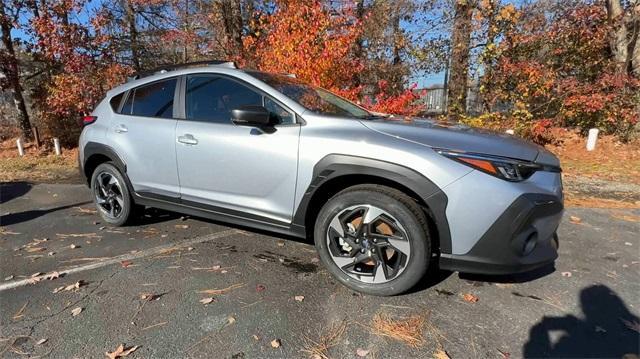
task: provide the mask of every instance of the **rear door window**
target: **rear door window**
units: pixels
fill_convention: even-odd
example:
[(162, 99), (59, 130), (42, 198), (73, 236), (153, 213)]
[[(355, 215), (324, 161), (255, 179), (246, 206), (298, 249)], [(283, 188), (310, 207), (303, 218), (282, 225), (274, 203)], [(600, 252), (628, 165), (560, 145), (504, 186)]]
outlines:
[(173, 118), (174, 99), (177, 80), (173, 78), (167, 80), (159, 81), (146, 85), (141, 86), (131, 90), (121, 112), (123, 114), (127, 114), (146, 117), (169, 118)]

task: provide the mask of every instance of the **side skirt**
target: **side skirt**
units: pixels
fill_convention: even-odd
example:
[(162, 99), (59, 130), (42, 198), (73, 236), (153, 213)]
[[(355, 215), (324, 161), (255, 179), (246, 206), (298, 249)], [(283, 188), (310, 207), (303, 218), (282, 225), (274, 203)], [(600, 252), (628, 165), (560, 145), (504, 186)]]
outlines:
[(251, 215), (218, 207), (210, 206), (192, 202), (186, 203), (177, 198), (167, 197), (149, 193), (134, 193), (134, 202), (137, 204), (193, 216), (204, 218), (259, 230), (262, 230), (301, 238), (305, 238), (305, 228), (295, 224), (287, 224), (276, 222), (267, 218)]

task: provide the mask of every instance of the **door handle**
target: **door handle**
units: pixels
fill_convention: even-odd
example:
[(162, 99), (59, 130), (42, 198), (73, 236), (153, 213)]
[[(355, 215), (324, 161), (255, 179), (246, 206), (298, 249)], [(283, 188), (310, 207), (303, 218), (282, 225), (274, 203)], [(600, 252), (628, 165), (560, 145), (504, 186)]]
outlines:
[(190, 145), (197, 145), (198, 143), (198, 141), (193, 135), (189, 134), (185, 134), (182, 136), (180, 136), (177, 138), (178, 142)]
[(114, 129), (115, 132), (118, 133), (124, 133), (128, 132), (128, 130), (126, 126), (122, 124), (118, 124)]

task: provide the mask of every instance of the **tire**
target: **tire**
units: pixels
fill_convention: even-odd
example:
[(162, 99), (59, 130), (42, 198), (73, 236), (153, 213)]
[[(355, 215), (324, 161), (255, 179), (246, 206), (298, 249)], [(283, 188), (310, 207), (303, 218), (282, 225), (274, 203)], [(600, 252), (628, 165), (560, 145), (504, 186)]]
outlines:
[[(316, 220), (314, 231), (315, 245), (321, 260), (333, 276), (344, 285), (356, 291), (377, 296), (388, 296), (400, 294), (412, 288), (424, 277), (429, 265), (431, 254), (431, 244), (426, 216), (418, 204), (405, 194), (395, 189), (379, 185), (358, 185), (343, 190), (330, 199), (321, 209)], [(371, 254), (370, 260), (365, 258)]]
[[(138, 206), (134, 204), (124, 177), (118, 169), (110, 162), (100, 164), (94, 171), (91, 180), (91, 188), (93, 201), (101, 218), (110, 225), (118, 227), (129, 223), (133, 218)], [(98, 185), (102, 181), (102, 186)]]

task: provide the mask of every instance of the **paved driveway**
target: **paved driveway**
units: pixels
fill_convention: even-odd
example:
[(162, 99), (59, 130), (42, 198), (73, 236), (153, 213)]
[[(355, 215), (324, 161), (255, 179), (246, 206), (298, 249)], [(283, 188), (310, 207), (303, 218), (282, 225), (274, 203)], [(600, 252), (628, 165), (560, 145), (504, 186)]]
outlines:
[[(48, 356), (53, 357), (101, 357), (121, 344), (139, 347), (128, 357), (215, 357), (228, 358), (309, 357), (306, 351), (328, 343), (328, 357), (351, 358), (366, 354), (366, 358), (407, 357), (430, 357), (440, 348), (454, 358), (484, 358), (562, 356), (620, 357), (639, 352), (640, 300), (640, 210), (568, 209), (559, 231), (561, 245), (556, 270), (511, 278), (488, 278), (437, 272), (411, 293), (387, 299), (357, 294), (336, 283), (319, 263), (312, 244), (151, 209), (135, 227), (108, 228), (93, 211), (88, 190), (80, 185), (36, 185), (16, 183), (2, 185), (0, 217), (0, 357)], [(416, 348), (376, 333), (371, 322), (379, 313), (397, 321), (415, 316), (424, 320), (424, 343)], [(466, 301), (464, 294), (474, 295), (478, 302)], [(36, 273), (48, 274), (52, 279), (31, 276)], [(270, 343), (277, 338), (281, 345), (276, 348)], [(199, 301), (214, 298), (206, 305)]]

